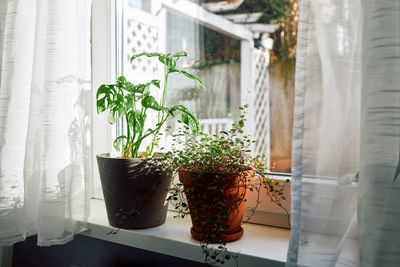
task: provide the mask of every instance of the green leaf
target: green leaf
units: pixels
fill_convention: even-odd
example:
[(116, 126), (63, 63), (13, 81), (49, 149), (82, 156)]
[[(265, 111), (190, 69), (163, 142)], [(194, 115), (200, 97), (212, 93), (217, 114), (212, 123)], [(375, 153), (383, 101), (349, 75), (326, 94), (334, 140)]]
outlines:
[(137, 91), (136, 86), (132, 83), (128, 81), (125, 84), (125, 85), (123, 89), (131, 93), (133, 93)]
[(104, 85), (104, 84), (100, 86), (97, 91), (96, 95), (96, 99), (99, 99), (99, 96), (103, 94), (107, 95), (107, 93), (108, 95), (110, 91), (110, 87), (106, 85)]
[(185, 106), (181, 105), (173, 105), (169, 110), (169, 112), (173, 114), (173, 117), (176, 111), (180, 116), (180, 121), (186, 125), (190, 127), (190, 129), (194, 132), (198, 132), (200, 129), (199, 122), (197, 119)]
[(146, 114), (142, 114), (139, 110), (132, 110), (127, 113), (127, 120), (128, 126), (133, 132), (138, 134), (143, 132), (144, 128), (144, 124), (146, 119)]
[(169, 71), (172, 72), (170, 73), (177, 72), (184, 75), (189, 78), (199, 83), (204, 90), (206, 91), (206, 89), (204, 85), (200, 79), (194, 75), (187, 72), (183, 70), (174, 69)]
[(134, 55), (130, 58), (130, 62), (131, 64), (133, 60), (137, 58), (142, 56), (151, 57), (157, 57), (164, 56), (163, 54), (159, 53), (152, 53), (145, 52), (138, 54)]
[(115, 97), (114, 103), (115, 102), (120, 106), (122, 106), (124, 102), (124, 98), (123, 95), (120, 94), (116, 94)]
[(116, 82), (116, 86), (120, 88), (123, 87), (124, 87), (124, 86), (127, 81), (125, 76), (122, 76), (118, 77)]
[(135, 99), (134, 95), (130, 94), (129, 94), (125, 96), (125, 101), (126, 99), (125, 103), (126, 109), (129, 110), (133, 108), (134, 102), (134, 97)]
[(160, 55), (159, 54), (158, 59), (161, 63), (166, 64), (167, 57), (164, 55)]
[(128, 138), (126, 136), (122, 135), (118, 137), (114, 140), (113, 145), (116, 150), (119, 151), (120, 145), (122, 141), (122, 140), (126, 139), (124, 140), (128, 140)]
[(151, 83), (152, 84), (158, 88), (160, 88), (160, 80), (152, 80)]
[(157, 87), (158, 88), (160, 88), (160, 80), (152, 80), (151, 82), (143, 84), (140, 84), (134, 85), (129, 82), (126, 83), (126, 86), (127, 85), (125, 89), (131, 93), (133, 94), (138, 93), (145, 95), (149, 95), (150, 93), (150, 86), (153, 85)]
[(171, 73), (171, 70), (174, 70), (176, 66), (176, 60), (175, 60), (171, 58), (166, 58), (165, 61), (164, 65), (165, 64), (168, 68), (168, 69)]
[(140, 92), (145, 96), (146, 96), (150, 94), (150, 87), (151, 83), (149, 83), (144, 86), (142, 91)]
[(168, 111), (168, 109), (158, 104), (158, 103), (153, 96), (149, 95), (145, 97), (144, 97), (141, 102), (143, 107), (152, 109), (158, 111), (162, 111), (160, 110), (167, 111)]
[(114, 85), (101, 85), (98, 89), (96, 94), (97, 104), (96, 102), (97, 108), (97, 112), (99, 113), (104, 111), (110, 108), (110, 102), (112, 102), (112, 100), (111, 96), (116, 93), (115, 88), (114, 90)]
[(130, 110), (126, 115), (127, 116), (127, 120), (128, 126), (131, 126), (129, 127), (134, 128), (133, 125), (136, 119), (135, 116), (136, 118), (136, 112), (134, 110)]
[(118, 116), (117, 111), (113, 110), (110, 110), (109, 117), (108, 115), (108, 120), (110, 124), (114, 124), (117, 120), (118, 122)]
[(105, 102), (105, 98), (103, 98), (98, 100), (97, 101), (97, 113), (100, 113), (106, 110)]
[(158, 105), (158, 104), (154, 97), (149, 95), (142, 99), (141, 104), (142, 102), (143, 107), (150, 108), (153, 106)]
[(185, 51), (181, 51), (179, 52), (178, 52), (174, 54), (171, 56), (172, 58), (176, 57), (177, 58), (185, 56), (187, 56), (187, 52)]

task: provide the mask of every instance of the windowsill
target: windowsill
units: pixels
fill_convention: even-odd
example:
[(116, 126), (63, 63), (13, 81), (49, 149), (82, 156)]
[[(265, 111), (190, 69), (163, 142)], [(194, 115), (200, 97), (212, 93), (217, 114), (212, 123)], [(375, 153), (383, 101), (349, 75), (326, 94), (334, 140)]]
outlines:
[[(115, 235), (111, 234), (107, 235), (112, 228), (108, 223), (104, 202), (103, 200), (92, 199), (91, 204), (91, 215), (89, 218), (89, 225), (90, 229), (82, 234), (86, 236), (120, 244), (147, 250), (172, 256), (188, 259), (194, 261), (203, 262), (203, 255), (198, 241), (191, 237), (190, 232), (191, 222), (189, 216), (184, 219), (173, 218), (174, 212), (168, 212), (166, 223), (158, 227), (136, 230), (121, 230)], [(240, 240), (227, 244), (228, 249), (232, 252), (240, 252), (238, 259), (239, 266), (283, 266), (286, 260), (290, 230), (247, 223), (243, 227), (245, 231), (243, 236)], [(232, 261), (231, 264), (224, 264), (225, 267), (235, 266)]]

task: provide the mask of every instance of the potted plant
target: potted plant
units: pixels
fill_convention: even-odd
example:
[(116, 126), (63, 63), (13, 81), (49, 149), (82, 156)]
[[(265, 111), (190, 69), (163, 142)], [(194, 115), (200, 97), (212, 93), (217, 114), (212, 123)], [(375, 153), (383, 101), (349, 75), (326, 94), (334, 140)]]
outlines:
[[(201, 241), (201, 247), (205, 256), (205, 262), (209, 264), (223, 264), (225, 261), (238, 258), (226, 249), (225, 244), (238, 239), (243, 235), (242, 221), (247, 199), (248, 191), (255, 191), (259, 193), (262, 186), (267, 188), (271, 201), (280, 206), (283, 198), (283, 184), (268, 178), (264, 155), (252, 156), (250, 148), (253, 142), (243, 131), (248, 106), (246, 104), (241, 110), (240, 120), (233, 127), (230, 131), (222, 131), (217, 135), (209, 136), (203, 133), (197, 134), (190, 133), (188, 127), (184, 125), (177, 134), (173, 134), (175, 143), (171, 151), (164, 155), (166, 166), (169, 171), (177, 171), (179, 175), (179, 183), (174, 183), (170, 190), (169, 200), (178, 212), (176, 217), (184, 217), (189, 213), (192, 221), (192, 226), (190, 230), (192, 236)], [(210, 243), (219, 243), (218, 249), (214, 250)], [(259, 202), (257, 201), (256, 206), (251, 208), (253, 214)]]
[[(175, 54), (145, 53), (138, 54), (131, 57), (131, 62), (138, 57), (156, 57), (164, 66), (164, 81), (161, 100), (157, 101), (151, 93), (152, 87), (160, 88), (160, 80), (153, 80), (144, 84), (135, 84), (128, 81), (124, 76), (120, 76), (114, 85), (101, 85), (98, 89), (96, 97), (98, 113), (109, 111), (108, 121), (111, 125), (122, 119), (126, 122), (126, 134), (117, 137), (113, 144), (117, 151), (122, 146), (122, 153), (115, 157), (108, 153), (97, 155), (97, 159), (109, 223), (116, 228), (130, 229), (154, 227), (164, 223), (166, 218), (167, 207), (165, 201), (171, 181), (171, 173), (165, 170), (162, 154), (153, 152), (158, 142), (157, 138), (164, 124), (169, 118), (179, 116), (181, 122), (192, 131), (196, 131), (200, 128), (198, 121), (187, 108), (181, 105), (166, 107), (166, 101), (168, 78), (171, 73), (179, 73), (197, 82), (204, 88), (202, 82), (195, 76), (185, 71), (175, 68), (180, 57), (187, 56), (186, 52), (179, 52)], [(145, 123), (150, 110), (157, 113), (157, 124), (152, 128), (147, 128)], [(142, 152), (142, 142), (147, 138), (151, 139), (150, 144)]]

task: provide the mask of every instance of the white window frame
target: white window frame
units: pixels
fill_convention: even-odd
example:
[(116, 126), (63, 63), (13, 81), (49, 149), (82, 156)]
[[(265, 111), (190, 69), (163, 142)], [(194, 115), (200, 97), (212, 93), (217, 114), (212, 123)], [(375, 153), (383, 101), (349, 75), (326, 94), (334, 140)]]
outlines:
[(93, 179), (91, 198), (96, 198), (103, 199), (103, 196), (97, 163), (96, 155), (102, 153), (111, 152), (112, 142), (111, 127), (107, 122), (107, 116), (105, 113), (101, 114), (97, 114), (96, 99), (97, 88), (102, 84), (111, 83), (115, 80), (115, 41), (113, 36), (115, 36), (115, 5), (116, 1), (108, 0), (93, 0), (92, 5), (92, 23), (91, 27), (92, 59), (92, 132), (91, 136), (92, 150), (92, 171)]
[[(97, 165), (96, 155), (98, 154), (112, 151), (112, 141), (115, 136), (115, 130), (107, 122), (107, 114), (97, 114), (96, 103), (96, 92), (98, 87), (102, 84), (115, 82), (115, 76), (121, 74), (120, 69), (116, 64), (116, 57), (120, 55), (119, 46), (116, 42), (115, 38), (116, 34), (116, 7), (122, 7), (123, 0), (93, 0), (92, 7), (92, 112), (92, 171), (93, 175), (92, 198), (103, 199), (103, 195)], [(228, 20), (214, 14), (206, 11), (198, 5), (186, 0), (180, 0), (176, 1), (170, 0), (151, 0), (156, 3), (150, 6), (151, 12), (155, 11), (152, 7), (158, 8), (165, 7), (170, 8), (197, 21), (200, 24), (227, 35), (241, 40), (241, 99), (240, 106), (249, 103), (250, 107), (248, 116), (253, 119), (254, 113), (251, 105), (254, 101), (253, 94), (248, 94), (248, 92), (253, 90), (253, 45), (253, 33), (245, 27), (233, 23)], [(269, 203), (267, 208), (257, 211), (251, 222), (265, 224), (269, 221), (271, 222), (271, 210), (275, 209)], [(274, 218), (273, 226), (285, 226), (286, 219), (273, 214)], [(282, 175), (273, 174), (275, 179), (282, 180), (290, 179), (290, 175)], [(247, 123), (245, 132), (253, 132), (255, 126), (251, 123)], [(290, 196), (287, 196), (288, 201), (290, 202)], [(290, 189), (290, 183), (286, 187)], [(264, 201), (270, 202), (264, 198)], [(165, 17), (165, 9), (163, 12)]]

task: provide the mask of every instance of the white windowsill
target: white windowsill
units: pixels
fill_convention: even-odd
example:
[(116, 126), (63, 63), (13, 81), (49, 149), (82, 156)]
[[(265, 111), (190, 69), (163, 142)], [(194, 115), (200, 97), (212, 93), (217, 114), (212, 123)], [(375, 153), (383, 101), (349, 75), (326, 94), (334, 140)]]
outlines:
[[(89, 228), (91, 229), (81, 234), (89, 237), (96, 238), (124, 245), (139, 248), (176, 257), (188, 259), (194, 261), (203, 262), (203, 255), (198, 241), (192, 238), (190, 234), (191, 221), (189, 217), (183, 219), (173, 218), (174, 212), (169, 212), (167, 218), (166, 223), (158, 227), (136, 230), (121, 230), (115, 235), (111, 234), (107, 235), (112, 228), (108, 223), (104, 202), (103, 200), (91, 199), (91, 215), (89, 219)], [(239, 266), (251, 267), (254, 266), (283, 266), (286, 260), (290, 231), (286, 229), (265, 226), (247, 223), (243, 225), (245, 232), (243, 236), (240, 240), (227, 244), (228, 249), (233, 252), (240, 252), (238, 260)], [(231, 264), (224, 264), (224, 267), (235, 266), (231, 260)]]

